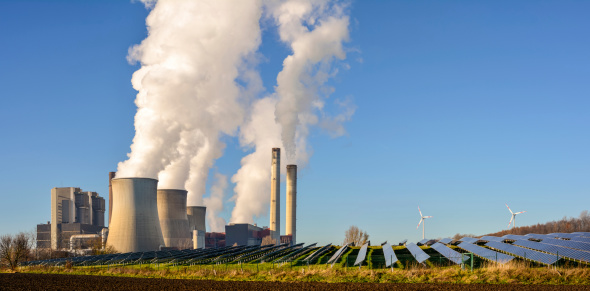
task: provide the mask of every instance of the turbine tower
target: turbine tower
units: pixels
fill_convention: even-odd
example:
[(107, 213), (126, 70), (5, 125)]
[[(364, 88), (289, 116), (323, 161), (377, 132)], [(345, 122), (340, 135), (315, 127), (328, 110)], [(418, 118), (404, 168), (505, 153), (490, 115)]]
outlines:
[(418, 208), (420, 215), (421, 218), (418, 225), (416, 229), (418, 229), (421, 223), (423, 227), (422, 239), (426, 238), (425, 237), (425, 224), (424, 220), (428, 218), (432, 218), (432, 216), (423, 216), (423, 215), (419, 207), (418, 205)]
[[(511, 214), (511, 218), (509, 223), (508, 226), (509, 229), (511, 224), (512, 224), (512, 228), (514, 228), (515, 227), (515, 218), (517, 214), (520, 214), (525, 212), (527, 211), (523, 211), (514, 213), (509, 207), (506, 203), (505, 204), (507, 207)], [(514, 220), (514, 223), (511, 222), (513, 222)]]

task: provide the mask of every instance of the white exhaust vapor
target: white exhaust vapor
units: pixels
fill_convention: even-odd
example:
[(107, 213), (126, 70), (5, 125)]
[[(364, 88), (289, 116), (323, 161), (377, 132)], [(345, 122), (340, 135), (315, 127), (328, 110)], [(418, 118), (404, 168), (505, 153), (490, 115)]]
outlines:
[[(237, 79), (255, 79), (257, 74), (252, 72), (250, 59), (254, 56), (260, 43), (260, 28), (259, 23), (262, 12), (261, 0), (225, 0), (193, 1), (163, 0), (157, 1), (143, 0), (144, 4), (152, 9), (146, 20), (149, 35), (142, 42), (129, 50), (128, 60), (141, 63), (141, 68), (133, 74), (132, 85), (138, 91), (136, 102), (138, 109), (135, 119), (136, 132), (127, 161), (119, 163), (117, 177), (146, 177), (159, 179), (159, 187), (188, 190), (188, 206), (202, 205), (208, 173), (217, 158), (222, 156), (224, 145), (219, 138), (224, 135), (235, 135), (244, 118), (246, 105), (249, 101), (250, 88), (243, 88), (236, 83)], [(208, 215), (216, 217), (215, 209), (208, 209)], [(243, 82), (247, 84), (260, 85), (255, 82)]]

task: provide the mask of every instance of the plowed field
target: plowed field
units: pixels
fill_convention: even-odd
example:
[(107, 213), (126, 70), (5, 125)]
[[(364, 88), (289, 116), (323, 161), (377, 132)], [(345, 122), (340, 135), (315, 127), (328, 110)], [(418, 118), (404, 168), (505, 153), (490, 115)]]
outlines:
[(520, 290), (590, 290), (589, 286), (521, 285), (496, 285), (474, 284), (467, 285), (449, 284), (405, 284), (351, 283), (329, 283), (307, 282), (288, 283), (274, 282), (263, 282), (192, 280), (133, 278), (98, 276), (68, 275), (50, 274), (33, 274), (17, 273), (15, 274), (0, 274), (0, 290), (155, 290), (159, 291), (168, 290), (254, 290), (258, 291), (269, 290), (279, 290), (283, 291), (294, 290)]

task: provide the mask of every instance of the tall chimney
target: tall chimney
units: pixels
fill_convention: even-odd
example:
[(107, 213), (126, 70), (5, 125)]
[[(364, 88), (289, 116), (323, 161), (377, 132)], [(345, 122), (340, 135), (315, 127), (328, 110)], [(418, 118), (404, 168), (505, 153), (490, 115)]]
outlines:
[(113, 198), (112, 187), (112, 183), (111, 181), (114, 177), (115, 179), (115, 172), (109, 172), (109, 217), (108, 215), (109, 226), (111, 223), (112, 212), (113, 206)]
[(273, 148), (272, 151), (271, 178), (271, 194), (270, 217), (270, 225), (271, 237), (275, 240), (276, 244), (280, 244), (280, 148)]
[(297, 165), (287, 165), (286, 188), (286, 235), (292, 235), (292, 245), (296, 245), (296, 215), (297, 181)]

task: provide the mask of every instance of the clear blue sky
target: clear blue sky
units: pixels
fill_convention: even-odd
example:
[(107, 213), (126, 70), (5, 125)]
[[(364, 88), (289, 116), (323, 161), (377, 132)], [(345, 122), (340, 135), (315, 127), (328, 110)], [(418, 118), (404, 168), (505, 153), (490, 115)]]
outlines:
[[(518, 225), (529, 225), (572, 216), (590, 208), (590, 37), (590, 1), (353, 1), (351, 8), (351, 40), (347, 45), (349, 70), (342, 70), (329, 84), (335, 88), (334, 98), (352, 97), (358, 109), (346, 126), (348, 135), (334, 139), (319, 130), (312, 132), (309, 142), (314, 151), (308, 167), (299, 173), (298, 206), (298, 240), (304, 242), (341, 243), (345, 229), (354, 224), (367, 231), (374, 243), (420, 240), (418, 206), (433, 219), (427, 220), (427, 237), (443, 237), (461, 233), (481, 234), (503, 230), (511, 217), (504, 204), (528, 212), (518, 216)], [(146, 37), (145, 17), (149, 14), (142, 4), (125, 1), (0, 1), (0, 182), (0, 234), (32, 230), (36, 224), (50, 220), (50, 188), (73, 185), (108, 197), (108, 172), (116, 169), (117, 162), (125, 160), (134, 134), (135, 94), (129, 79), (137, 67), (126, 62), (127, 49)], [(259, 66), (266, 90), (272, 90), (283, 59), (290, 52), (279, 42), (276, 30), (265, 30), (260, 51), (268, 60)], [(225, 155), (217, 161), (215, 170), (231, 177), (245, 154), (235, 138), (227, 137)], [(224, 216), (229, 219), (233, 203), (226, 202)], [(257, 219), (258, 225), (268, 225), (268, 215)], [(231, 197), (233, 187), (229, 187), (225, 197)]]

